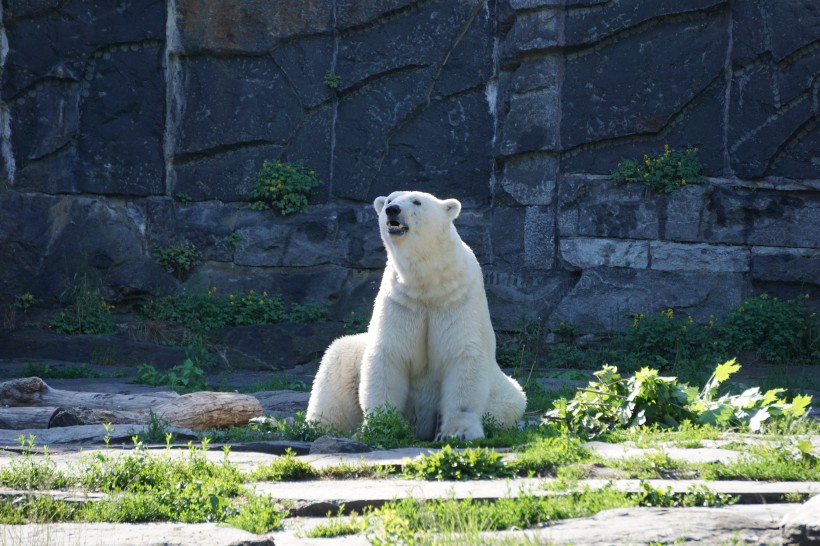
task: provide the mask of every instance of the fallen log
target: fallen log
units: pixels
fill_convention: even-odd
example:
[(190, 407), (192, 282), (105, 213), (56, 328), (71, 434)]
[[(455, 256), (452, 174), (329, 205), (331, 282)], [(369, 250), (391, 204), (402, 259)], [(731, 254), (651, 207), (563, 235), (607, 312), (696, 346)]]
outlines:
[[(150, 422), (152, 414), (171, 425), (195, 430), (246, 425), (251, 418), (263, 415), (263, 410), (258, 400), (253, 396), (234, 393), (210, 392), (199, 392), (182, 395), (173, 392), (127, 395), (68, 391), (50, 388), (41, 378), (29, 377), (0, 383), (0, 407), (11, 408), (63, 408), (78, 424), (129, 423), (137, 424)], [(42, 415), (35, 419), (32, 411), (32, 421), (19, 428), (48, 428), (47, 421)]]
[(41, 379), (37, 377), (29, 377), (16, 379), (0, 383), (0, 406), (20, 407), (25, 406), (49, 406), (66, 408), (75, 407), (130, 411), (141, 411), (168, 400), (180, 396), (174, 392), (163, 392), (144, 394), (123, 395), (121, 394), (69, 391), (51, 388)]
[(0, 408), (0, 429), (19, 430), (31, 428), (50, 428), (64, 426), (70, 426), (80, 424), (70, 413), (59, 407), (9, 407), (7, 408)]

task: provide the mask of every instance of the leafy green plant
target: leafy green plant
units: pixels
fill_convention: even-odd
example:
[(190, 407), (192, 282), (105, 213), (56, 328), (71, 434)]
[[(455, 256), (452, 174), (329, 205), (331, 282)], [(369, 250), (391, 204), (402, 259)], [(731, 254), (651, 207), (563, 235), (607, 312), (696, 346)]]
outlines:
[(343, 321), (343, 329), (345, 334), (349, 335), (366, 332), (368, 330), (370, 319), (367, 317), (351, 312)]
[(35, 443), (35, 435), (26, 436), (22, 435), (17, 438), (23, 456), (13, 458), (8, 464), (0, 467), (0, 485), (15, 489), (28, 490), (43, 490), (64, 488), (73, 482), (71, 477), (59, 469), (54, 461), (48, 454), (48, 450), (44, 447), (44, 456), (38, 459), (33, 456), (33, 450)]
[(150, 300), (141, 308), (141, 312), (146, 318), (182, 325), (195, 332), (207, 332), (229, 326), (240, 326), (275, 323), (286, 321), (297, 322), (315, 322), (323, 319), (327, 311), (325, 306), (315, 302), (295, 303), (287, 307), (279, 295), (270, 295), (266, 292), (259, 293), (253, 290), (240, 294), (219, 295), (216, 288), (212, 288), (206, 292), (186, 292), (162, 297)]
[(84, 364), (68, 365), (59, 367), (54, 367), (50, 364), (44, 363), (24, 362), (20, 372), (16, 374), (19, 377), (30, 377), (35, 376), (43, 379), (52, 378), (63, 378), (72, 379), (93, 378), (102, 377), (103, 374), (94, 371), (89, 364)]
[(166, 372), (160, 372), (153, 366), (149, 364), (140, 364), (137, 369), (137, 383), (155, 386), (168, 386), (175, 387), (184, 392), (191, 392), (207, 390), (209, 386), (204, 370), (191, 359), (187, 357), (181, 365), (175, 366), (170, 369)]
[(311, 388), (310, 384), (303, 381), (294, 379), (289, 377), (283, 373), (277, 373), (271, 375), (267, 380), (256, 382), (247, 387), (240, 388), (240, 392), (245, 393), (252, 393), (264, 391), (269, 391), (292, 390), (300, 392), (310, 392)]
[(403, 473), (405, 477), (429, 480), (472, 480), (506, 478), (515, 476), (515, 469), (506, 464), (502, 455), (485, 448), (468, 448), (461, 450), (455, 450), (449, 445), (445, 445), (441, 450), (420, 455), (417, 459), (404, 459), (403, 464)]
[(352, 512), (349, 517), (344, 517), (345, 507), (343, 503), (340, 507), (336, 516), (332, 516), (330, 512), (327, 514), (328, 518), (327, 522), (316, 526), (305, 533), (305, 536), (312, 538), (331, 538), (356, 534), (364, 530), (366, 527), (363, 519), (358, 517), (357, 512)]
[(687, 184), (703, 182), (702, 166), (697, 156), (698, 149), (690, 147), (683, 151), (671, 149), (665, 144), (663, 154), (645, 155), (642, 164), (630, 159), (626, 159), (619, 163), (615, 169), (611, 171), (612, 180), (617, 184), (638, 183), (642, 184), (651, 192), (672, 194)]
[(740, 307), (730, 312), (718, 326), (718, 330), (725, 342), (733, 351), (752, 350), (758, 351), (769, 361), (775, 363), (816, 363), (820, 354), (820, 320), (815, 313), (809, 313), (804, 304), (808, 294), (803, 299), (783, 301), (775, 297), (765, 294), (746, 299)]
[(186, 242), (175, 242), (171, 246), (158, 248), (155, 251), (155, 260), (164, 270), (180, 279), (184, 278), (201, 262), (202, 256), (193, 243), (185, 241)]
[(375, 408), (367, 414), (355, 437), (359, 440), (371, 446), (381, 449), (392, 449), (409, 445), (415, 442), (414, 431), (412, 426), (397, 408), (388, 404)]
[(290, 306), (290, 311), (285, 315), (290, 322), (301, 323), (306, 323), (319, 322), (323, 321), (327, 313), (327, 308), (323, 305), (314, 301), (310, 301), (303, 303), (295, 303)]
[(236, 231), (233, 231), (228, 235), (224, 238), (224, 242), (233, 249), (236, 249), (243, 240), (242, 234)]
[(22, 310), (26, 310), (35, 306), (40, 303), (38, 299), (30, 293), (24, 293), (15, 297), (14, 303), (14, 307)]
[(323, 83), (329, 88), (333, 90), (337, 90), (341, 84), (341, 78), (337, 75), (329, 71), (325, 73), (323, 79)]
[(578, 437), (560, 433), (555, 436), (544, 435), (529, 443), (523, 450), (516, 454), (515, 458), (510, 464), (520, 475), (545, 475), (554, 471), (561, 466), (587, 461), (591, 456), (590, 452), (584, 447)]
[(722, 355), (719, 345), (710, 341), (710, 329), (696, 325), (691, 316), (681, 317), (670, 308), (655, 315), (635, 315), (631, 329), (626, 335), (624, 341), (628, 355), (626, 357), (628, 361), (638, 363), (643, 366), (652, 366), (662, 370), (677, 369), (684, 363), (696, 361), (701, 364), (719, 359)]
[(174, 199), (180, 203), (185, 204), (189, 203), (193, 201), (193, 199), (189, 194), (182, 192), (178, 192), (174, 194)]
[(273, 461), (254, 470), (250, 475), (251, 479), (257, 481), (291, 481), (312, 479), (316, 477), (317, 473), (308, 462), (296, 459), (296, 454), (291, 449), (287, 449), (284, 454)]
[(322, 436), (329, 435), (341, 435), (338, 431), (320, 424), (314, 421), (307, 421), (305, 412), (298, 410), (292, 419), (280, 419), (268, 416), (251, 419), (247, 430), (256, 436), (263, 435), (277, 439), (299, 441), (313, 441)]
[(272, 207), (277, 208), (282, 215), (306, 211), (308, 204), (308, 197), (319, 183), (313, 170), (309, 170), (300, 163), (284, 163), (280, 160), (264, 162), (262, 168), (252, 186), (250, 194), (252, 202), (251, 207), (257, 210), (266, 210)]
[(115, 322), (111, 313), (115, 308), (100, 295), (99, 289), (91, 289), (87, 279), (83, 278), (71, 292), (70, 303), (69, 307), (53, 316), (50, 323), (52, 329), (61, 334), (75, 335), (82, 334), (111, 334), (116, 332)]
[(639, 506), (658, 507), (720, 507), (733, 504), (739, 499), (730, 495), (718, 493), (712, 489), (702, 484), (691, 484), (685, 493), (679, 494), (674, 493), (670, 485), (665, 488), (657, 487), (641, 479), (640, 486), (640, 491), (633, 495)]
[(761, 394), (759, 387), (750, 388), (739, 394), (724, 394), (720, 397), (717, 388), (741, 367), (732, 359), (718, 366), (702, 390), (677, 381), (675, 377), (661, 377), (656, 369), (644, 368), (628, 379), (622, 378), (614, 366), (607, 365), (594, 374), (598, 379), (579, 391), (571, 401), (556, 400), (554, 409), (546, 414), (546, 419), (554, 419), (567, 422), (571, 428), (582, 434), (594, 436), (619, 428), (629, 428), (656, 424), (663, 427), (677, 428), (685, 420), (721, 427), (747, 426), (752, 432), (761, 431), (764, 425), (775, 421), (794, 422), (806, 413), (811, 397), (798, 395), (789, 403), (779, 398), (784, 389), (773, 389)]

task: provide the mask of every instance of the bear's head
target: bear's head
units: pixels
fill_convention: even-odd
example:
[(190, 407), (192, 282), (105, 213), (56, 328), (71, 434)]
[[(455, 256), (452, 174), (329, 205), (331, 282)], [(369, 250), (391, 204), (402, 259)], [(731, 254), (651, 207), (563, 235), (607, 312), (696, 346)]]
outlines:
[(432, 245), (444, 236), (450, 237), (450, 232), (454, 229), (452, 222), (460, 214), (461, 204), (457, 199), (441, 200), (428, 193), (413, 191), (397, 191), (389, 195), (375, 198), (374, 207), (379, 216), (379, 223), (383, 241), (388, 248), (395, 248), (399, 245)]

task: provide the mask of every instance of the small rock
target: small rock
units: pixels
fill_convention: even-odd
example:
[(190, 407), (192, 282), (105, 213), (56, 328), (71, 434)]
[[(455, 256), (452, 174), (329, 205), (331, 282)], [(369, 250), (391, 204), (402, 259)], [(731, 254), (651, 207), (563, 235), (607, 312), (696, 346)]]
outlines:
[(354, 453), (363, 453), (371, 451), (370, 447), (363, 443), (345, 438), (329, 436), (323, 436), (314, 441), (310, 449), (310, 454)]
[(782, 544), (785, 546), (795, 546), (820, 545), (820, 495), (817, 495), (812, 498), (797, 508), (785, 515), (780, 526), (782, 538)]

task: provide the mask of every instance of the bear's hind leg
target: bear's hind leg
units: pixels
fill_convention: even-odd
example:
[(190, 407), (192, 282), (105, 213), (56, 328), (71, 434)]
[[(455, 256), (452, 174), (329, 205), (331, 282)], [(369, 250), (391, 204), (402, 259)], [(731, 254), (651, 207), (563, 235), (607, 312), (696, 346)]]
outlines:
[(317, 422), (325, 426), (337, 428), (343, 433), (349, 434), (355, 431), (361, 423), (363, 416), (359, 401), (359, 387), (362, 356), (367, 339), (366, 333), (338, 338), (328, 348), (323, 357), (314, 381), (306, 415), (306, 420)]

